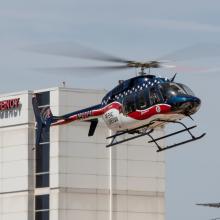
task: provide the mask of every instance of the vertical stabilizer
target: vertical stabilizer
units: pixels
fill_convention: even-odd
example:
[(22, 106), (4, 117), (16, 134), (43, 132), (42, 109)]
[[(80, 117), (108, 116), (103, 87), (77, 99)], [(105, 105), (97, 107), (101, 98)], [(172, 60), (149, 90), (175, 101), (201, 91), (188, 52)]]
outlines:
[(47, 107), (39, 108), (36, 97), (33, 97), (32, 99), (32, 103), (35, 116), (36, 122), (36, 145), (40, 145), (39, 144), (42, 138), (43, 134), (43, 130), (49, 130), (51, 124), (53, 120), (53, 116), (51, 111), (50, 108), (51, 107)]

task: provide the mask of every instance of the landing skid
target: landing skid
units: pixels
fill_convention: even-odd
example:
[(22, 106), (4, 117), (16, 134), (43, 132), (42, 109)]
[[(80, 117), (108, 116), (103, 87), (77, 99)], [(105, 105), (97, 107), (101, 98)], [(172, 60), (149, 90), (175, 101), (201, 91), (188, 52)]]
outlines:
[[(148, 136), (151, 140), (147, 142), (149, 143), (153, 143), (155, 144), (157, 148), (157, 152), (160, 152), (169, 149), (200, 139), (205, 136), (206, 132), (201, 135), (196, 137), (189, 131), (197, 127), (196, 125), (189, 127), (188, 127), (183, 123), (178, 121), (162, 120), (154, 120), (149, 124), (142, 126), (136, 128), (131, 130), (126, 130), (121, 132), (117, 132), (117, 133), (106, 138), (107, 139), (111, 139), (111, 142), (105, 147), (111, 147), (128, 141), (144, 136)], [(152, 125), (154, 122), (171, 123), (183, 125), (184, 129), (165, 135), (158, 138), (154, 138), (152, 135), (154, 129), (149, 129), (150, 125)], [(158, 141), (184, 132), (186, 132), (190, 135), (190, 139), (171, 145), (165, 147), (161, 147), (158, 143)], [(137, 133), (136, 135), (119, 141), (116, 140), (116, 138), (121, 136), (125, 134), (135, 134), (133, 133)], [(140, 129), (143, 129), (143, 131), (140, 131)]]

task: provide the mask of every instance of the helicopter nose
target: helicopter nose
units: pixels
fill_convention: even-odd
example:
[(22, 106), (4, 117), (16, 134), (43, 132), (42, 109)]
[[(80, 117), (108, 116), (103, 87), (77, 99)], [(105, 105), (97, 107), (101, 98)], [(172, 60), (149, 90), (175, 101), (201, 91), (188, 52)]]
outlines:
[(201, 100), (197, 97), (193, 97), (193, 102), (195, 106), (200, 106), (201, 104)]
[(198, 111), (201, 105), (201, 100), (197, 97), (193, 97), (191, 101), (191, 109), (189, 109), (189, 114), (193, 114)]
[(201, 103), (201, 101), (198, 97), (190, 96), (178, 96), (174, 97), (170, 100), (171, 102), (172, 109), (173, 111), (187, 115), (191, 115), (198, 111), (200, 107)]

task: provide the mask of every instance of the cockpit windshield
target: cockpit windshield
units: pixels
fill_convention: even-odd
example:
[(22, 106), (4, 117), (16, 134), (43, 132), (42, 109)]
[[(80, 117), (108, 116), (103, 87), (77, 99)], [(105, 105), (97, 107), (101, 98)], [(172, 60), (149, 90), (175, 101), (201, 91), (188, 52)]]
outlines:
[(193, 96), (195, 96), (194, 92), (187, 86), (183, 84), (177, 83), (179, 86), (183, 88), (186, 93), (187, 94)]
[(177, 83), (162, 83), (160, 89), (162, 94), (165, 100), (166, 100), (172, 97), (172, 96), (183, 95), (187, 95), (194, 96), (194, 94), (190, 88), (183, 84)]

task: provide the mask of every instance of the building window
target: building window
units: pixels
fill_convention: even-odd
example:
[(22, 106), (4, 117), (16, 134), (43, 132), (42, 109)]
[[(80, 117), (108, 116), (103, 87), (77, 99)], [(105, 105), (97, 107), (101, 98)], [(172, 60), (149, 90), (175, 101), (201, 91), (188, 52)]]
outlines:
[(36, 196), (35, 197), (35, 220), (49, 220), (49, 195), (38, 195)]
[[(50, 138), (50, 132), (49, 128), (43, 126), (42, 130), (39, 144), (36, 148), (36, 175), (35, 181), (36, 183), (36, 188), (50, 187), (49, 186), (49, 172), (50, 146), (50, 142), (49, 144)], [(47, 92), (37, 93), (36, 96), (39, 108), (40, 111), (46, 110), (44, 109), (50, 106), (50, 93), (48, 90)]]
[(49, 155), (50, 147), (49, 143), (45, 143), (47, 144), (39, 144), (41, 145), (37, 146), (36, 151), (36, 173), (41, 173), (50, 171), (49, 170)]
[(39, 195), (35, 196), (35, 210), (47, 210), (45, 209), (49, 210), (49, 195), (47, 194), (45, 195)]
[(36, 188), (50, 187), (49, 186), (49, 173), (46, 173), (42, 174), (36, 174)]
[(40, 138), (40, 141), (38, 142), (43, 143), (51, 141), (50, 140), (50, 131), (48, 127), (43, 127), (42, 130)]
[(50, 93), (48, 90), (47, 92), (37, 93), (36, 95), (37, 101), (39, 106), (45, 106), (50, 104)]
[(42, 211), (40, 212), (36, 212), (35, 216), (35, 220), (49, 220), (49, 211)]

